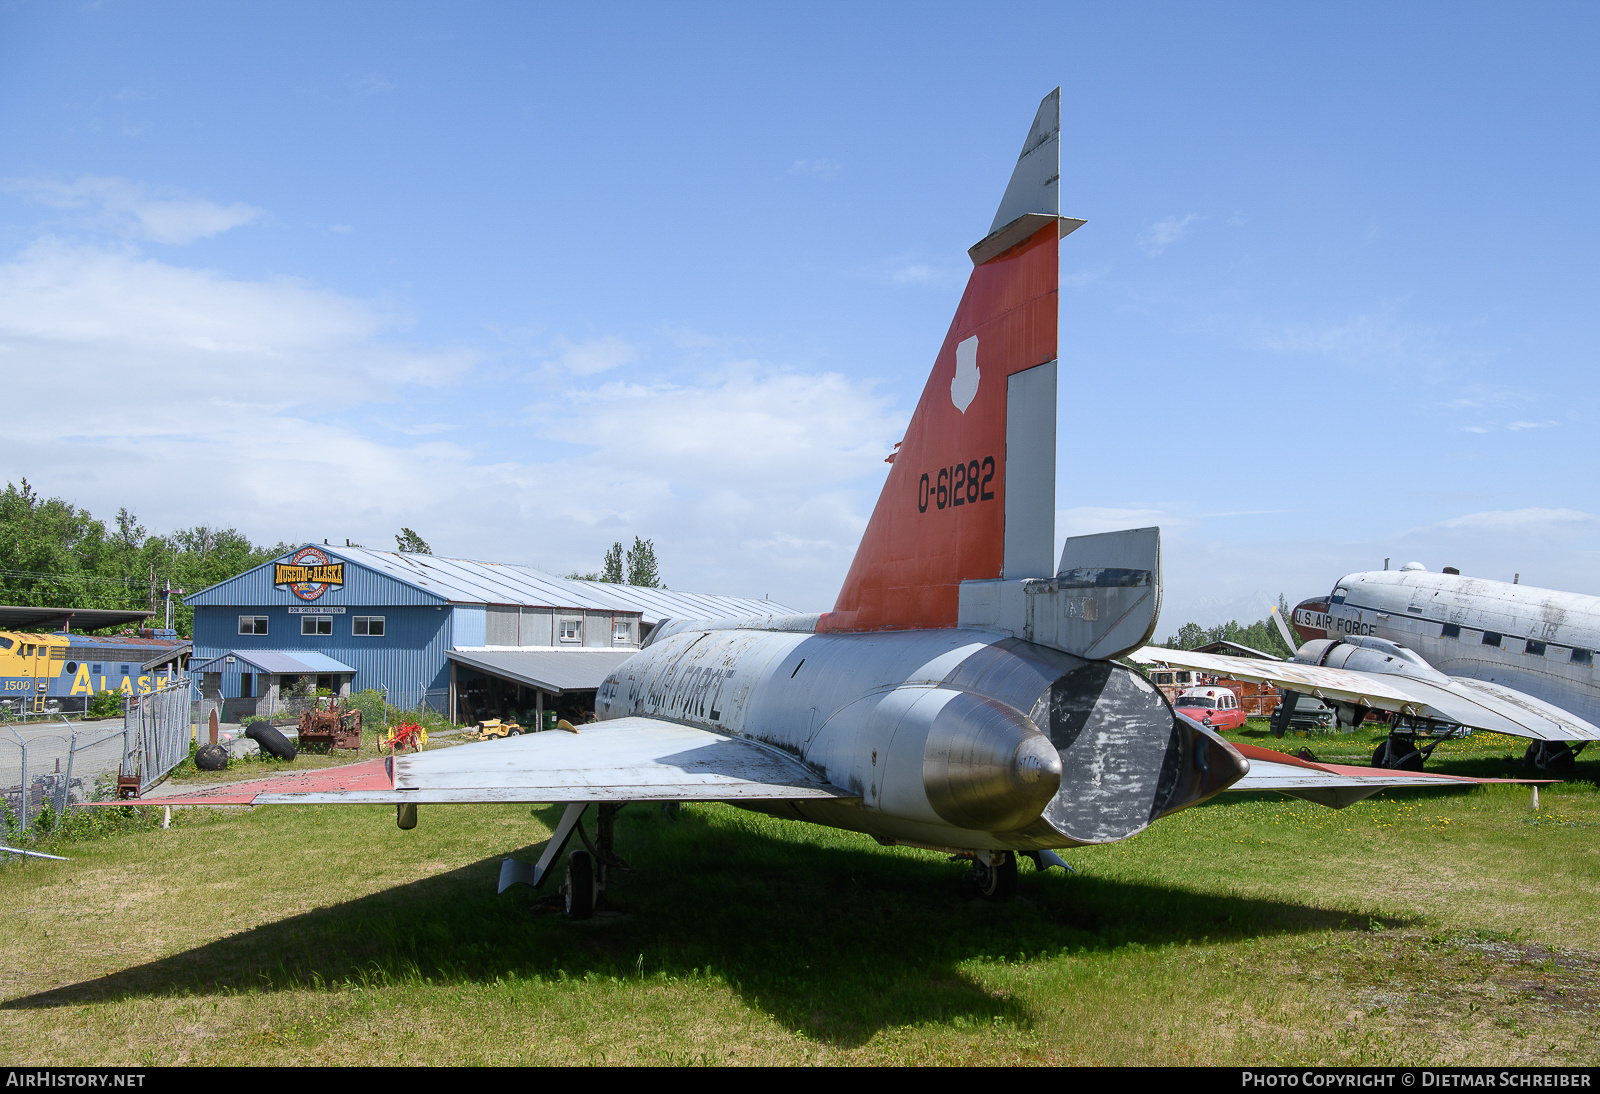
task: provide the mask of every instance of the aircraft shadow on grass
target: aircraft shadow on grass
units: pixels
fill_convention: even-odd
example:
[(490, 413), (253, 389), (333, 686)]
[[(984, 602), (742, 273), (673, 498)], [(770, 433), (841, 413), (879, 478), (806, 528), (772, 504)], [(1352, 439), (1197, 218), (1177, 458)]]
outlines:
[[(255, 927), (149, 963), (0, 1003), (0, 1010), (47, 1008), (137, 997), (327, 988), (345, 984), (492, 982), (499, 978), (714, 976), (794, 1032), (841, 1047), (859, 1046), (881, 1029), (926, 1022), (1032, 1021), (1025, 1004), (984, 987), (961, 967), (967, 962), (1109, 951), (1117, 948), (1370, 927), (1368, 915), (1286, 901), (1247, 899), (1179, 887), (1025, 871), (1018, 901), (995, 905), (975, 899), (965, 882), (966, 864), (863, 847), (822, 847), (802, 838), (807, 826), (721, 810), (666, 817), (653, 807), (633, 807), (618, 819), (618, 849), (637, 869), (614, 874), (609, 899), (623, 915), (575, 923), (558, 914), (531, 915), (527, 888), (494, 894), (502, 853), (446, 873)], [(534, 810), (553, 826), (560, 809)]]

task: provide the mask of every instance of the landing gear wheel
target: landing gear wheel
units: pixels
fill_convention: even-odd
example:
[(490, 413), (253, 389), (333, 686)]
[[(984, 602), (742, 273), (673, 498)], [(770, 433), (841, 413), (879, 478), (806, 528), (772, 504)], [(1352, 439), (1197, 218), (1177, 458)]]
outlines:
[(1525, 764), (1542, 771), (1570, 769), (1575, 763), (1575, 754), (1569, 743), (1556, 741), (1533, 741), (1525, 754)]
[(1408, 771), (1422, 771), (1424, 762), (1424, 755), (1408, 740), (1391, 737), (1378, 746), (1373, 754), (1371, 765), (1375, 768)]
[(568, 858), (563, 889), (566, 915), (572, 920), (583, 920), (593, 916), (595, 900), (594, 869), (592, 858), (588, 851), (572, 851)]
[(994, 864), (988, 865), (978, 859), (974, 859), (971, 877), (981, 897), (986, 900), (998, 902), (1012, 899), (1016, 895), (1018, 880), (1017, 859), (1012, 852), (993, 852)]

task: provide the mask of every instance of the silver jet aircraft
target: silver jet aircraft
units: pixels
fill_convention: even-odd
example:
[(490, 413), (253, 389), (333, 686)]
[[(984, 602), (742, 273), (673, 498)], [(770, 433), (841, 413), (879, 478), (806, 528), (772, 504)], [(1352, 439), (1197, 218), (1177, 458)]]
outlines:
[[(538, 864), (505, 861), (500, 886), (544, 883), (575, 832), (588, 848), (567, 855), (564, 889), (569, 915), (589, 915), (613, 857), (610, 822), (623, 802), (718, 801), (868, 834), (880, 841), (971, 857), (978, 890), (995, 899), (1015, 888), (1019, 853), (1041, 867), (1061, 863), (1052, 850), (1126, 839), (1159, 819), (1229, 788), (1279, 789), (1339, 807), (1383, 788), (1440, 778), (1392, 773), (1361, 777), (1271, 754), (1251, 760), (1210, 731), (1179, 715), (1141, 674), (1112, 660), (1146, 643), (1156, 624), (1162, 586), (1157, 528), (1069, 539), (1055, 560), (1058, 241), (1084, 222), (1059, 215), (1059, 88), (1042, 102), (988, 234), (970, 249), (974, 269), (834, 608), (827, 614), (667, 622), (599, 688), (595, 724), (437, 750), (190, 796), (172, 802), (389, 802), (406, 829), (430, 803), (491, 802), (569, 803)], [(598, 805), (598, 840), (591, 842), (579, 825), (590, 805)]]

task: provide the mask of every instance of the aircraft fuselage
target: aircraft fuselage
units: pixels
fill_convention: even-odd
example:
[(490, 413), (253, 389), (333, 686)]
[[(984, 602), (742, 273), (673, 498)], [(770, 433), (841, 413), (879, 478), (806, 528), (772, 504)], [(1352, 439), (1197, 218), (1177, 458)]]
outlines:
[(1330, 596), (1304, 601), (1292, 612), (1295, 629), (1303, 639), (1372, 636), (1391, 641), (1412, 650), (1445, 675), (1481, 680), (1517, 689), (1593, 722), (1600, 722), (1600, 688), (1594, 673), (1594, 652), (1600, 648), (1600, 597), (1447, 574), (1404, 570), (1354, 573), (1341, 578)]
[(1136, 671), (992, 633), (960, 628), (884, 633), (814, 634), (815, 616), (714, 629), (701, 622), (668, 628), (606, 680), (596, 696), (600, 719), (645, 715), (760, 741), (799, 757), (832, 784), (859, 795), (859, 803), (816, 801), (774, 803), (763, 810), (871, 834), (885, 842), (950, 849), (1032, 850), (1108, 842), (1130, 837), (1158, 818), (1218, 792), (1243, 774), (1245, 765), (1225, 744), (1174, 713), (1163, 696)]

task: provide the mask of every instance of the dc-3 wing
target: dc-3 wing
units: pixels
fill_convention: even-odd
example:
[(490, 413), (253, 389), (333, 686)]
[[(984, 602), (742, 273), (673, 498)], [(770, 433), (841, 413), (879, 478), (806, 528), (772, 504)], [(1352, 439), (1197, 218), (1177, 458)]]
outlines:
[(221, 787), (180, 796), (155, 799), (165, 805), (204, 804), (376, 803), (413, 804), (506, 802), (565, 803), (640, 801), (741, 801), (857, 798), (854, 794), (827, 783), (794, 756), (762, 743), (650, 718), (626, 717), (580, 727), (576, 733), (557, 730), (392, 757), (348, 766)]
[(1145, 646), (1127, 657), (1140, 664), (1169, 664), (1236, 679), (1268, 683), (1315, 697), (1526, 738), (1555, 741), (1600, 740), (1600, 728), (1564, 710), (1513, 689), (1479, 681), (1448, 676), (1446, 685), (1416, 678), (1305, 664), (1291, 661), (1267, 661)]

